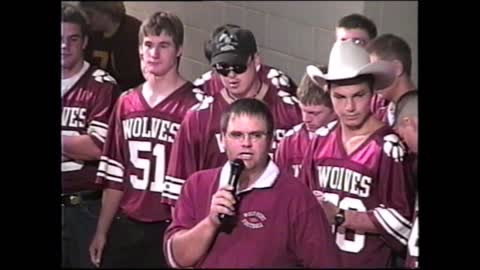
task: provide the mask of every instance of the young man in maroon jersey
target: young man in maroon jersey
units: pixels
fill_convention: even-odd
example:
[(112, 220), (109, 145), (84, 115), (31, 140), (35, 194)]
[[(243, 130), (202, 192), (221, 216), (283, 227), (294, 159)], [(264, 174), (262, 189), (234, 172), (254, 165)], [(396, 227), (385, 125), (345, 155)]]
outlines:
[(108, 128), (108, 120), (115, 102), (119, 94), (115, 80), (104, 71), (92, 66), (84, 60), (84, 49), (88, 42), (86, 18), (82, 14), (80, 10), (70, 4), (62, 4), (61, 39), (61, 56), (62, 78), (61, 86), (62, 108), (61, 130), (62, 136), (62, 196), (62, 267), (85, 268), (93, 268), (88, 255), (88, 244), (94, 233), (101, 202), (101, 186), (95, 184), (95, 175)]
[[(179, 194), (185, 179), (198, 170), (213, 168), (223, 165), (227, 159), (224, 148), (220, 142), (220, 116), (227, 106), (237, 99), (250, 97), (262, 100), (268, 105), (274, 116), (275, 128), (272, 154), (278, 143), (283, 137), (286, 131), (301, 122), (301, 113), (297, 99), (283, 90), (263, 82), (256, 71), (256, 67), (260, 65), (255, 38), (250, 30), (234, 27), (223, 27), (221, 31), (217, 31), (212, 41), (212, 51), (211, 64), (215, 72), (219, 74), (224, 87), (215, 95), (203, 98), (202, 102), (186, 115), (182, 123), (173, 146), (166, 179), (168, 186), (164, 195), (164, 200), (173, 205)], [(199, 95), (202, 91), (198, 88)]]
[(138, 33), (141, 23), (138, 19), (127, 14), (123, 1), (79, 1), (79, 5), (85, 12), (89, 18), (91, 28), (90, 41), (87, 47), (87, 59), (106, 70), (116, 78), (121, 91), (125, 91), (133, 87), (137, 86), (145, 81), (141, 71), (139, 56), (137, 52), (138, 48)]
[(378, 60), (382, 60), (391, 62), (395, 68), (395, 79), (389, 87), (379, 90), (378, 93), (384, 98), (389, 101), (388, 105), (382, 110), (376, 112), (377, 117), (391, 126), (394, 124), (394, 118), (395, 104), (402, 96), (411, 91), (416, 91), (416, 87), (411, 78), (411, 70), (412, 60), (410, 47), (406, 41), (400, 37), (392, 34), (384, 34), (371, 41), (367, 47), (367, 50), (370, 54), (370, 60), (373, 62)]
[(320, 87), (309, 78), (308, 74), (304, 74), (297, 91), (297, 98), (299, 99), (303, 122), (295, 126), (285, 134), (285, 138), (280, 143), (275, 153), (275, 163), (281, 168), (287, 170), (296, 177), (298, 177), (301, 169), (301, 165), (306, 151), (311, 140), (315, 136), (325, 136), (336, 124), (336, 115), (333, 110), (330, 98)]
[[(239, 159), (244, 163), (245, 169), (240, 172), (235, 193), (229, 183), (229, 177), (232, 173), (230, 162), (226, 162), (217, 168), (199, 171), (190, 176), (182, 190), (181, 195), (176, 205), (172, 223), (166, 232), (164, 248), (170, 267), (220, 268), (277, 268), (302, 266), (309, 268), (331, 268), (338, 267), (338, 253), (325, 214), (315, 198), (305, 185), (296, 180), (289, 174), (279, 169), (269, 157), (269, 153), (274, 133), (273, 116), (266, 104), (254, 98), (238, 99), (228, 107), (221, 117), (221, 141), (226, 150), (229, 161)], [(232, 222), (222, 223), (219, 218), (220, 213), (233, 218)]]
[[(412, 153), (416, 156), (418, 153), (418, 126), (419, 122), (418, 115), (418, 91), (410, 91), (402, 96), (397, 102), (395, 113), (395, 127), (399, 134), (406, 143)], [(405, 264), (406, 268), (418, 268), (419, 266), (418, 260), (419, 256), (419, 252), (418, 241), (419, 237), (418, 200), (418, 191), (415, 203), (415, 210), (412, 230), (408, 241), (407, 256)], [(417, 174), (416, 159), (413, 172), (416, 179)]]
[(145, 83), (124, 93), (119, 99), (110, 122), (110, 128), (104, 150), (98, 170), (97, 181), (104, 185), (104, 198), (95, 236), (90, 245), (90, 253), (92, 262), (103, 267), (154, 268), (165, 268), (165, 261), (161, 251), (163, 234), (171, 219), (170, 207), (160, 202), (161, 195), (165, 188), (164, 178), (173, 140), (183, 118), (188, 109), (198, 101), (192, 91), (193, 85), (182, 77), (177, 71), (178, 59), (182, 52), (184, 32), (182, 22), (175, 14), (164, 12), (155, 12), (143, 22), (139, 32), (139, 51), (143, 73), (146, 79)]
[[(297, 87), (294, 81), (286, 74), (282, 71), (274, 67), (267, 65), (264, 63), (260, 63), (256, 68), (259, 78), (265, 83), (281, 89), (295, 96), (296, 87)], [(203, 86), (208, 95), (213, 95), (222, 90), (223, 86), (220, 75), (211, 70), (198, 77), (193, 83), (198, 86)], [(210, 39), (205, 42), (204, 47), (204, 54), (209, 63), (211, 60), (213, 47), (212, 41), (214, 41), (214, 37), (221, 31), (226, 28), (241, 28), (240, 26), (233, 24), (226, 24), (216, 28), (212, 33)]]
[(392, 129), (373, 116), (370, 109), (370, 103), (374, 90), (383, 89), (392, 83), (394, 74), (392, 66), (388, 62), (380, 61), (371, 64), (366, 50), (350, 41), (335, 42), (330, 54), (328, 73), (324, 73), (314, 66), (307, 67), (307, 73), (322, 87), (327, 87), (335, 111), (339, 119), (339, 124), (324, 138), (314, 140), (307, 151), (300, 178), (306, 184), (319, 196), (319, 201), (327, 214), (328, 219), (333, 226), (338, 249), (341, 253), (342, 267), (353, 268), (388, 268), (394, 252), (405, 248), (411, 228), (411, 219), (414, 203), (414, 189), (410, 165), (407, 161), (406, 149)]

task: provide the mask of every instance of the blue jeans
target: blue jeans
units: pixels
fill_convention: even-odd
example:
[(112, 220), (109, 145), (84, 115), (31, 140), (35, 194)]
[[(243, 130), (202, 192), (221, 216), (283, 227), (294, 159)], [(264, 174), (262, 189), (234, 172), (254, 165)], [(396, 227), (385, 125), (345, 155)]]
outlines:
[(101, 200), (85, 201), (77, 206), (62, 206), (62, 267), (75, 268), (96, 268), (91, 262), (88, 249), (95, 232), (101, 205)]

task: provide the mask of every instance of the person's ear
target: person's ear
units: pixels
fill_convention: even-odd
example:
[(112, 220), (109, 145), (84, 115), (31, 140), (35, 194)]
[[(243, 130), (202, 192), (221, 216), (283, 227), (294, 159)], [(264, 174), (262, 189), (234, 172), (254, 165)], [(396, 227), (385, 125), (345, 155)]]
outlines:
[(84, 41), (83, 39), (82, 49), (85, 50), (88, 44), (88, 40), (89, 40), (87, 35), (84, 35)]
[(177, 50), (177, 52), (176, 56), (178, 57), (182, 56), (183, 52), (183, 46), (179, 46)]
[(139, 45), (138, 50), (139, 54), (139, 58), (142, 60), (143, 60), (143, 56), (142, 47), (143, 46)]
[(253, 58), (254, 62), (255, 68), (257, 72), (260, 70), (261, 66), (261, 59), (258, 53), (255, 53), (254, 56), (254, 60)]
[(398, 60), (396, 60), (396, 59), (392, 61), (392, 63), (394, 67), (395, 72), (395, 76), (397, 77), (401, 76), (404, 72), (404, 68), (402, 63)]
[(226, 133), (222, 132), (220, 134), (220, 145), (222, 149), (225, 149), (225, 134)]
[(405, 127), (411, 128), (415, 128), (415, 126), (412, 118), (410, 117), (406, 116), (400, 119), (401, 123), (399, 123)]
[(411, 120), (413, 130), (417, 133), (418, 133), (418, 118), (414, 117), (412, 117)]

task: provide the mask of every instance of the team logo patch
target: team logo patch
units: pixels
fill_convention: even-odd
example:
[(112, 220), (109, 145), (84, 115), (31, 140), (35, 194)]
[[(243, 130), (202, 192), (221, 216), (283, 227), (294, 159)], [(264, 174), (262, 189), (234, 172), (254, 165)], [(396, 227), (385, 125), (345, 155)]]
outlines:
[(106, 72), (102, 70), (98, 69), (92, 74), (92, 75), (96, 81), (102, 83), (106, 81), (116, 84), (117, 83), (115, 79)]
[(315, 134), (323, 137), (328, 135), (331, 130), (336, 126), (337, 122), (336, 120), (335, 120), (331, 122), (324, 126), (323, 126), (315, 131)]
[(217, 48), (222, 52), (235, 50), (238, 45), (238, 40), (236, 36), (232, 34), (225, 32), (226, 33), (222, 33), (218, 39), (219, 44)]
[(267, 76), (268, 79), (270, 79), (272, 84), (279, 88), (282, 86), (286, 87), (290, 87), (290, 83), (289, 79), (285, 74), (283, 71), (272, 68), (271, 68), (268, 73)]
[(278, 96), (281, 97), (283, 102), (292, 105), (294, 105), (299, 103), (298, 99), (287, 92), (286, 92), (282, 90), (278, 90)]
[(195, 95), (196, 98), (199, 102), (191, 108), (193, 109), (191, 110), (202, 110), (208, 108), (211, 103), (213, 102), (214, 98), (211, 96), (206, 95), (202, 90), (198, 88), (194, 88), (192, 91)]
[(384, 142), (383, 149), (386, 154), (397, 162), (403, 161), (404, 156), (406, 152), (406, 148), (405, 147), (398, 136), (395, 134), (389, 134), (384, 137)]
[(294, 126), (294, 127), (285, 132), (285, 137), (291, 136), (300, 131), (302, 127), (305, 124), (301, 123)]
[(250, 212), (243, 213), (241, 223), (245, 226), (251, 229), (259, 229), (264, 227), (264, 223), (263, 222), (267, 220), (267, 219), (264, 214), (258, 211), (248, 211)]
[(204, 73), (201, 77), (196, 79), (193, 83), (194, 86), (199, 86), (203, 85), (206, 81), (210, 80), (212, 76), (212, 72), (211, 71), (207, 71), (209, 72)]

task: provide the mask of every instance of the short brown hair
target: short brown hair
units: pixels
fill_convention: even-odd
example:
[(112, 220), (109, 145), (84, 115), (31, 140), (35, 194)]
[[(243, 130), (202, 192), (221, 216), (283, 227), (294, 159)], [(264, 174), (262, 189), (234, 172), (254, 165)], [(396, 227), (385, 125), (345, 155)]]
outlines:
[(226, 134), (227, 127), (230, 120), (233, 116), (245, 115), (257, 117), (264, 120), (266, 124), (268, 137), (271, 139), (273, 138), (274, 128), (274, 121), (272, 113), (266, 103), (257, 99), (253, 98), (242, 98), (237, 100), (228, 106), (226, 110), (222, 113), (220, 122), (220, 126), (222, 133)]
[[(319, 86), (314, 82), (312, 80), (308, 75), (309, 74), (304, 74), (297, 89), (297, 96), (300, 102), (304, 105), (324, 105), (327, 107), (332, 108), (332, 103), (330, 98), (326, 91)], [(327, 67), (325, 66), (320, 66), (319, 69), (324, 73), (326, 73)]]
[(368, 35), (370, 39), (376, 38), (377, 34), (377, 29), (375, 24), (372, 20), (367, 17), (363, 15), (354, 13), (343, 17), (338, 21), (337, 27), (341, 28), (350, 29), (361, 29), (365, 31)]
[(64, 23), (70, 23), (79, 25), (81, 30), (82, 36), (83, 37), (87, 36), (88, 32), (88, 26), (86, 17), (84, 13), (78, 8), (70, 4), (64, 3), (62, 3), (62, 15), (61, 22)]
[(139, 30), (139, 45), (142, 44), (145, 36), (159, 36), (163, 32), (171, 37), (177, 49), (183, 45), (184, 35), (184, 27), (182, 22), (179, 17), (174, 14), (169, 12), (162, 12), (156, 12), (144, 20)]
[(412, 63), (411, 50), (407, 42), (403, 39), (398, 36), (391, 34), (383, 34), (370, 42), (367, 46), (367, 51), (371, 54), (377, 55), (380, 59), (389, 61), (396, 60), (401, 62), (404, 70), (409, 77), (411, 74), (411, 67)]

